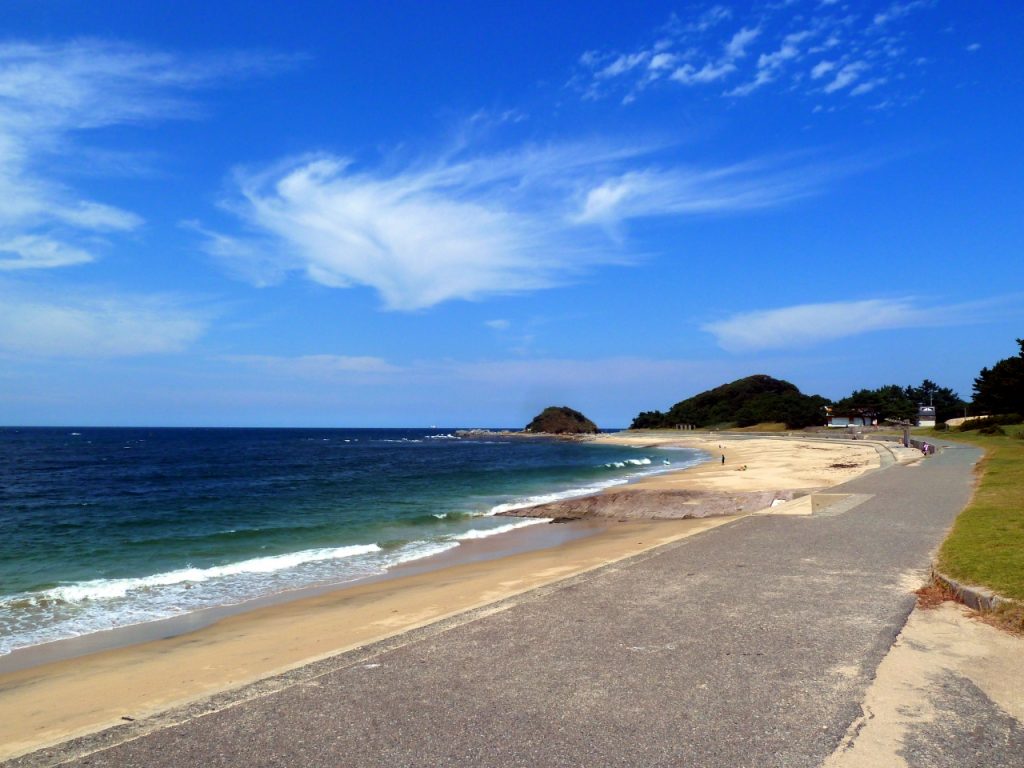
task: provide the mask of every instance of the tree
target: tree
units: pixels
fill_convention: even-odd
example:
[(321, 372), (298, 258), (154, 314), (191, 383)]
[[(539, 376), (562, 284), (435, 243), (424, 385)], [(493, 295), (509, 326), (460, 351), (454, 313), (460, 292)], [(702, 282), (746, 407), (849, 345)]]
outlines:
[(842, 416), (860, 416), (881, 421), (887, 420), (915, 420), (917, 415), (917, 403), (909, 397), (903, 387), (893, 384), (880, 387), (874, 390), (864, 389), (854, 391), (851, 395), (838, 401), (833, 408), (834, 414)]
[(655, 410), (653, 411), (646, 411), (642, 412), (635, 417), (630, 427), (632, 429), (653, 429), (664, 428), (669, 426), (666, 416), (662, 411)]
[(975, 410), (980, 413), (1003, 414), (1024, 413), (1024, 339), (1016, 339), (1020, 349), (1019, 356), (1000, 360), (991, 368), (983, 368), (974, 382), (973, 390)]

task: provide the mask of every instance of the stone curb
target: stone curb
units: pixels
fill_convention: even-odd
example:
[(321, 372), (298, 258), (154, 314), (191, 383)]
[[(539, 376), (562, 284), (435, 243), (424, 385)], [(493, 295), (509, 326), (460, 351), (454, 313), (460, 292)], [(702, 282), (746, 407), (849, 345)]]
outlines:
[(948, 589), (956, 596), (957, 600), (971, 608), (983, 612), (992, 611), (1003, 605), (1012, 605), (1019, 604), (1019, 601), (1004, 597), (984, 588), (964, 584), (944, 574), (933, 564), (931, 571), (932, 580)]

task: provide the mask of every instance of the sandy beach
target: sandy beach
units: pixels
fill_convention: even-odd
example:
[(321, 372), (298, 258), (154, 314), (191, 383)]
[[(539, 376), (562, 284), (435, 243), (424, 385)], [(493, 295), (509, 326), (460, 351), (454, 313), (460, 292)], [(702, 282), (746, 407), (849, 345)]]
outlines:
[[(476, 555), (434, 570), (397, 571), (391, 577), (263, 607), (227, 617), (195, 631), (23, 669), (0, 676), (0, 759), (153, 713), (419, 627), (636, 554), (735, 520), (735, 515), (719, 514), (699, 519), (582, 521), (571, 525), (592, 527), (567, 542), (494, 559), (483, 544)], [(868, 444), (751, 438), (740, 439), (623, 434), (596, 438), (626, 445), (684, 445), (727, 457), (683, 471), (662, 474), (607, 491), (601, 496), (637, 499), (682, 491), (721, 494), (801, 492), (827, 488), (880, 465), (876, 449)], [(566, 526), (533, 526), (508, 536), (537, 536), (531, 529)]]
[[(805, 440), (780, 438), (697, 436), (680, 438), (669, 433), (640, 434), (627, 432), (599, 435), (594, 442), (640, 446), (682, 446), (701, 449), (716, 459), (683, 472), (672, 472), (645, 478), (631, 485), (613, 489), (613, 492), (633, 492), (649, 490), (669, 490), (682, 488), (710, 491), (806, 490), (827, 487), (844, 482), (879, 466), (878, 454), (873, 445), (852, 441)], [(721, 464), (720, 457), (724, 455), (726, 460)]]
[[(684, 447), (705, 451), (712, 459), (688, 470), (652, 475), (626, 485), (611, 488), (599, 495), (562, 501), (501, 513), (519, 517), (549, 517), (561, 520), (584, 519), (607, 519), (611, 520), (700, 518), (726, 514), (744, 514), (770, 507), (849, 480), (880, 465), (879, 454), (873, 444), (861, 442), (718, 436), (681, 436), (677, 433), (627, 433), (600, 434), (591, 442), (638, 447)], [(906, 458), (919, 458), (919, 452), (909, 451)], [(899, 452), (902, 448), (883, 449)]]

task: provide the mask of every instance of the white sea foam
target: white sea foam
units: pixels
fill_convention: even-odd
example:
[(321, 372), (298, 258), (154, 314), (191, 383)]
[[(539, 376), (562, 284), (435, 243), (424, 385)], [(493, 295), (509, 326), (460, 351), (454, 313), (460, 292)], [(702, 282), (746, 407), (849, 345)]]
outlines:
[(496, 505), (485, 514), (491, 516), (504, 512), (545, 504), (567, 499), (591, 495), (607, 488), (628, 483), (630, 478), (618, 478), (597, 482), (589, 485), (556, 492), (535, 495)]
[[(626, 484), (641, 477), (684, 469), (702, 463), (707, 457), (703, 454), (692, 459), (673, 463), (663, 461), (662, 465), (631, 473), (624, 476), (597, 482), (583, 486), (560, 491), (530, 496), (495, 505), (484, 514), (490, 516), (509, 511), (575, 498), (592, 495), (610, 487)], [(628, 459), (621, 462), (611, 462), (603, 466), (618, 469), (630, 466), (645, 467), (653, 463), (647, 456), (639, 459)]]
[(550, 522), (550, 518), (527, 518), (496, 527), (485, 529), (474, 529), (454, 536), (453, 539), (457, 541), (463, 541), (481, 539), (509, 532), (513, 530), (531, 525)]
[[(319, 584), (340, 584), (380, 574), (402, 563), (423, 559), (457, 547), (463, 542), (499, 535), (523, 526), (543, 523), (544, 519), (517, 519), (489, 528), (473, 528), (451, 536), (439, 531), (395, 549), (385, 549), (376, 543), (303, 550), (299, 552), (254, 558), (212, 567), (187, 567), (135, 578), (99, 579), (63, 585), (44, 591), (0, 597), (0, 655), (20, 647), (156, 620), (215, 606), (235, 605), (269, 594), (285, 592)], [(481, 513), (486, 516), (505, 511), (588, 495), (645, 475), (672, 470), (701, 462), (708, 457), (676, 462), (672, 467), (648, 465), (657, 463), (643, 454), (615, 468), (614, 476), (580, 487), (506, 500)], [(421, 442), (407, 438), (393, 442)]]
[(379, 551), (380, 547), (375, 544), (304, 550), (293, 553), (257, 558), (206, 568), (189, 567), (138, 578), (98, 579), (53, 588), (42, 593), (43, 597), (71, 602), (120, 598), (135, 590), (189, 583), (199, 583), (218, 578), (251, 574), (267, 574), (310, 563), (347, 558)]
[(457, 542), (451, 541), (417, 541), (404, 546), (384, 558), (385, 563), (388, 568), (401, 564), (443, 553), (458, 546)]
[(319, 584), (339, 584), (381, 574), (400, 564), (436, 555), (459, 546), (456, 540), (417, 540), (389, 552), (375, 544), (308, 550), (292, 554), (252, 559), (214, 568), (187, 568), (135, 579), (94, 580), (60, 587), (43, 592), (9, 595), (0, 599), (0, 656), (19, 648), (167, 618), (210, 607), (236, 605), (264, 595), (289, 591)]
[(651, 458), (645, 457), (638, 459), (627, 459), (620, 461), (609, 462), (603, 465), (608, 468), (624, 468), (627, 466), (644, 466), (652, 464)]

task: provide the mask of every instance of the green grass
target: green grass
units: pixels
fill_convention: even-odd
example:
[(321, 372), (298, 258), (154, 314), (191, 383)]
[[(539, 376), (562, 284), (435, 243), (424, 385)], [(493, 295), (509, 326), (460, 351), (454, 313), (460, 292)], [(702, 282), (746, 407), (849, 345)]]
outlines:
[(939, 568), (954, 579), (973, 585), (985, 587), (1005, 597), (1024, 600), (1024, 438), (1024, 425), (1005, 426), (1006, 435), (981, 435), (976, 432), (935, 432), (933, 436), (973, 444), (987, 451), (978, 468), (978, 483), (972, 499), (958, 518), (940, 550), (938, 561)]
[(751, 426), (743, 427), (735, 427), (730, 431), (753, 432), (771, 432), (775, 433), (788, 431), (785, 423), (767, 422), (763, 422)]

